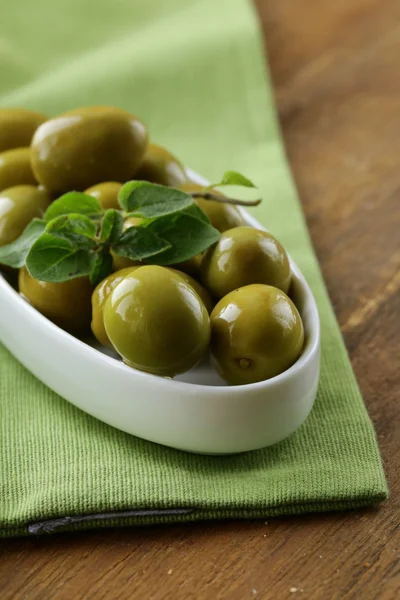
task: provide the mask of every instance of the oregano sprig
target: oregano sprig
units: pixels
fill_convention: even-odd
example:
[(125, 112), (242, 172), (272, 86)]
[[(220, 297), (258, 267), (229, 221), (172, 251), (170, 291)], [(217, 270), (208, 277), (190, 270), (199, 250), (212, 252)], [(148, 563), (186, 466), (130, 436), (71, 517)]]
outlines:
[[(112, 272), (114, 254), (145, 264), (170, 265), (185, 261), (202, 252), (218, 240), (220, 233), (213, 227), (204, 211), (195, 203), (195, 198), (201, 196), (207, 200), (252, 206), (260, 201), (242, 201), (213, 193), (214, 188), (229, 185), (255, 187), (249, 179), (234, 171), (227, 171), (219, 183), (207, 186), (200, 192), (188, 192), (144, 181), (129, 181), (121, 187), (118, 200), (121, 208), (104, 210), (97, 199), (85, 193), (72, 191), (63, 195), (52, 203), (41, 219), (32, 219), (20, 237), (10, 244), (0, 247), (0, 264), (15, 268), (25, 266), (33, 277), (40, 280), (57, 283), (88, 275), (94, 286)], [(128, 228), (123, 224), (129, 216), (141, 217), (141, 223)]]
[(200, 197), (206, 200), (210, 200), (222, 203), (226, 203), (241, 206), (246, 206), (250, 207), (259, 205), (261, 203), (261, 199), (249, 200), (244, 200), (220, 195), (213, 192), (216, 188), (227, 186), (237, 186), (250, 188), (254, 188), (256, 187), (252, 181), (237, 171), (226, 171), (220, 181), (216, 183), (210, 184), (204, 187), (204, 191), (200, 192), (194, 192), (191, 194), (193, 198)]

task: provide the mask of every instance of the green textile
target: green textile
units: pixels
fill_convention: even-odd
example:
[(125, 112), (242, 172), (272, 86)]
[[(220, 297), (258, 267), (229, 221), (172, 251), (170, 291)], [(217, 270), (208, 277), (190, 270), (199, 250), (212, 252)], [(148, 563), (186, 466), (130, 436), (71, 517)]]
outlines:
[[(322, 324), (322, 373), (317, 402), (307, 422), (288, 439), (268, 449), (227, 457), (200, 456), (177, 451), (138, 439), (112, 428), (78, 410), (43, 386), (0, 345), (0, 534), (11, 536), (46, 530), (31, 524), (63, 516), (100, 515), (52, 528), (58, 530), (110, 525), (186, 521), (212, 518), (257, 517), (352, 508), (376, 503), (387, 498), (387, 489), (374, 432), (355, 381), (309, 239), (279, 137), (271, 88), (266, 79), (260, 34), (253, 9), (246, 0), (95, 0), (35, 0), (14, 0), (3, 5), (0, 50), (0, 106), (25, 106), (53, 115), (79, 105), (117, 105), (138, 114), (148, 124), (152, 139), (174, 151), (185, 163), (213, 181), (226, 169), (239, 169), (259, 184), (265, 202), (253, 212), (283, 243), (306, 276), (317, 298)], [(153, 513), (150, 509), (189, 509), (185, 511)]]

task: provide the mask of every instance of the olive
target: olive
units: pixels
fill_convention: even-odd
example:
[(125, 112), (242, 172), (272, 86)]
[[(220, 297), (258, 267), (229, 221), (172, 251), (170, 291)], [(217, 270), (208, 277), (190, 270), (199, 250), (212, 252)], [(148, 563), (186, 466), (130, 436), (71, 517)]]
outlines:
[(92, 196), (98, 200), (104, 210), (113, 209), (120, 210), (121, 208), (118, 202), (118, 195), (122, 185), (121, 183), (113, 182), (104, 182), (93, 186), (85, 190), (85, 193)]
[(233, 290), (254, 283), (260, 283), (275, 286), (286, 293), (289, 289), (291, 278), (290, 264), (286, 253), (283, 247), (270, 233), (250, 227), (237, 227), (222, 233), (217, 243), (206, 251), (201, 264), (202, 281), (206, 288), (217, 298), (221, 298)]
[(210, 294), (204, 287), (204, 286), (191, 276), (188, 274), (177, 269), (170, 268), (168, 269), (172, 271), (177, 274), (188, 284), (194, 289), (204, 304), (208, 313), (210, 314), (214, 307), (214, 303)]
[(203, 254), (199, 254), (183, 262), (171, 265), (176, 269), (185, 273), (196, 279), (200, 278), (201, 271), (200, 270), (202, 258)]
[(19, 290), (29, 303), (41, 313), (60, 327), (71, 333), (83, 333), (90, 329), (91, 311), (91, 303), (92, 285), (87, 277), (80, 277), (61, 283), (51, 283), (37, 280), (32, 277), (24, 266), (19, 273)]
[(147, 145), (147, 130), (143, 123), (127, 111), (110, 107), (86, 107), (72, 110), (48, 121), (39, 127), (32, 140), (32, 167), (38, 181), (51, 191), (60, 193), (72, 190), (84, 190), (98, 183), (110, 181), (124, 182), (133, 178), (144, 156)]
[(165, 268), (157, 266), (143, 266), (126, 276), (111, 293), (104, 307), (104, 322), (107, 333), (115, 349), (122, 357), (125, 363), (135, 368), (161, 376), (172, 377), (194, 367), (207, 350), (210, 336), (210, 322), (205, 306), (195, 291), (180, 276)]
[(36, 180), (32, 171), (30, 159), (30, 147), (25, 148), (16, 148), (0, 153), (0, 190), (6, 189), (13, 186), (22, 185), (36, 185)]
[[(103, 318), (103, 310), (105, 302), (113, 289), (130, 273), (139, 268), (141, 265), (124, 268), (111, 274), (98, 284), (92, 295), (92, 321), (91, 326), (93, 333), (98, 341), (105, 346), (112, 347), (112, 345), (105, 330)], [(209, 314), (213, 308), (213, 303), (210, 294), (202, 285), (187, 274), (174, 269), (169, 269), (177, 274), (193, 288), (201, 299)]]
[[(245, 221), (237, 207), (233, 205), (225, 203), (220, 203), (216, 201), (206, 199), (199, 197), (194, 200), (208, 217), (210, 220), (212, 225), (221, 232), (223, 232), (229, 229), (245, 225)], [(202, 192), (205, 187), (194, 183), (188, 183), (180, 185), (180, 189), (189, 193), (194, 192)], [(223, 194), (213, 191), (213, 193), (223, 197)]]
[(11, 108), (0, 109), (0, 152), (19, 147), (25, 147), (30, 145), (34, 133), (39, 126), (48, 119), (46, 116), (40, 113), (23, 109)]
[(51, 200), (46, 190), (40, 189), (34, 186), (26, 185), (19, 185), (3, 190), (0, 194), (0, 247), (12, 242), (19, 237), (33, 218), (38, 217), (42, 217)]
[(211, 314), (211, 360), (217, 371), (228, 384), (237, 385), (255, 383), (278, 375), (290, 367), (300, 355), (304, 341), (304, 331), (301, 318), (295, 305), (285, 293), (275, 287), (258, 284), (252, 284), (231, 292), (219, 301)]
[[(111, 252), (113, 259), (113, 271), (119, 271), (126, 268), (138, 265), (136, 262), (126, 257), (121, 256), (117, 255), (113, 252)], [(123, 227), (123, 231), (125, 231), (130, 227), (139, 225), (143, 220), (142, 218), (138, 217), (128, 217), (124, 222)]]
[(51, 203), (52, 202), (57, 199), (58, 199), (59, 195), (60, 194), (56, 194), (53, 192), (51, 192), (44, 186), (40, 184), (36, 186), (39, 190), (45, 192), (50, 199)]
[(112, 290), (123, 280), (125, 276), (139, 267), (138, 266), (134, 266), (123, 269), (111, 274), (98, 284), (92, 295), (92, 316), (91, 329), (96, 338), (101, 344), (112, 348), (112, 345), (105, 330), (103, 319), (103, 311), (104, 305)]
[(163, 147), (153, 144), (149, 144), (142, 163), (135, 175), (135, 179), (140, 180), (145, 180), (150, 182), (172, 187), (178, 187), (187, 180), (184, 168), (177, 158)]

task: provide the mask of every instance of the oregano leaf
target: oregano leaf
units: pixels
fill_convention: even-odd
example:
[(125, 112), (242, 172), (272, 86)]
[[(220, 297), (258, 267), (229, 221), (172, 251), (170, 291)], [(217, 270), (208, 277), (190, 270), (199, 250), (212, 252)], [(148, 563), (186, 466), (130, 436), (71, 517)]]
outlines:
[(155, 218), (178, 212), (190, 206), (194, 201), (190, 194), (176, 189), (160, 185), (142, 181), (131, 181), (123, 185), (119, 193), (119, 202), (122, 208), (134, 216), (139, 216), (145, 218)]
[(170, 244), (148, 229), (143, 227), (129, 227), (120, 237), (116, 243), (112, 245), (112, 249), (117, 255), (129, 258), (132, 260), (139, 261), (146, 259), (152, 256), (159, 255), (170, 248)]
[(90, 273), (90, 280), (93, 285), (97, 285), (99, 283), (104, 279), (112, 272), (113, 262), (113, 258), (108, 249), (106, 250), (104, 249), (96, 253), (94, 263), (92, 269)]
[(240, 173), (236, 171), (226, 171), (223, 176), (220, 182), (207, 186), (208, 190), (210, 188), (226, 186), (230, 185), (234, 186), (238, 186), (254, 188), (256, 187), (251, 180), (246, 177)]
[(83, 246), (91, 247), (93, 246), (96, 234), (96, 225), (91, 219), (84, 215), (76, 214), (70, 214), (57, 217), (49, 222), (46, 227), (46, 232), (50, 233), (57, 236), (66, 238), (73, 242), (75, 242), (82, 247)]
[(192, 203), (194, 204), (181, 211), (186, 214), (194, 217), (207, 224), (210, 224), (211, 222), (209, 218), (201, 208), (195, 203)]
[(39, 280), (50, 282), (63, 282), (81, 276), (89, 275), (92, 271), (95, 260), (95, 252), (87, 247), (81, 247), (67, 238), (57, 236), (45, 231), (33, 244), (26, 258), (26, 266), (31, 276)]
[(107, 242), (111, 243), (115, 243), (118, 239), (122, 233), (123, 225), (124, 220), (122, 214), (118, 211), (114, 209), (110, 209), (106, 211), (101, 223), (100, 241), (104, 243)]
[(157, 257), (151, 257), (145, 261), (149, 263), (164, 265), (173, 264), (183, 262), (202, 252), (217, 241), (220, 236), (220, 232), (209, 224), (185, 212), (181, 212), (176, 215), (167, 216), (155, 220), (147, 225), (146, 229), (153, 232), (169, 243), (171, 247)]
[(63, 195), (51, 204), (45, 213), (44, 218), (46, 221), (50, 221), (55, 218), (64, 215), (68, 215), (71, 213), (85, 215), (92, 218), (99, 216), (104, 212), (102, 207), (97, 199), (85, 193), (72, 191)]
[(0, 247), (0, 264), (2, 264), (14, 268), (19, 268), (25, 265), (26, 257), (32, 245), (43, 233), (47, 223), (42, 219), (34, 218), (27, 226), (19, 238), (9, 244)]

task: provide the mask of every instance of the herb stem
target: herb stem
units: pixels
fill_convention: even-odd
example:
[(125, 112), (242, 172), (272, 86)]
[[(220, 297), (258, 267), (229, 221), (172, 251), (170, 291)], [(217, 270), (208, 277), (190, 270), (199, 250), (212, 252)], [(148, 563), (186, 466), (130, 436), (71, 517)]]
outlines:
[(206, 200), (215, 201), (220, 203), (224, 203), (241, 206), (257, 206), (261, 203), (261, 199), (251, 200), (244, 200), (236, 199), (206, 191), (204, 192), (190, 192), (190, 195), (194, 198), (202, 198)]

